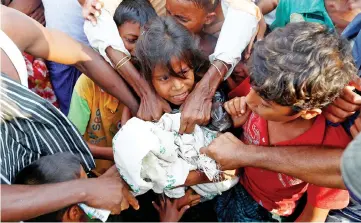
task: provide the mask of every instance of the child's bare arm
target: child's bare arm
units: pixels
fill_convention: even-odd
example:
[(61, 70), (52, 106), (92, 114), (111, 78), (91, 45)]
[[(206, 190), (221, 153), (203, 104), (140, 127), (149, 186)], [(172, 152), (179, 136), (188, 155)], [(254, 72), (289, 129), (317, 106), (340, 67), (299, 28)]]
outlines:
[[(139, 106), (137, 101), (123, 80), (105, 60), (97, 53), (89, 47), (74, 40), (67, 35), (59, 31), (51, 30), (45, 28), (34, 20), (19, 12), (1, 5), (1, 12), (0, 16), (2, 21), (2, 30), (12, 39), (19, 49), (37, 57), (64, 64), (75, 65), (81, 71), (91, 78), (96, 84), (109, 93), (117, 98), (131, 109), (132, 113), (136, 114)], [(107, 78), (103, 77), (105, 73)]]
[(171, 200), (167, 197), (164, 199), (160, 199), (159, 203), (161, 203), (159, 205), (153, 201), (153, 203), (152, 201), (154, 207), (158, 212), (160, 216), (160, 221), (163, 222), (178, 222), (181, 218), (186, 210), (200, 202), (200, 195), (194, 194), (194, 192), (192, 189), (188, 189), (183, 197), (176, 199)]
[(246, 97), (236, 97), (224, 103), (224, 107), (227, 112), (232, 118), (234, 126), (235, 127), (239, 127), (243, 125), (246, 122), (251, 111), (248, 107), (246, 103)]
[(127, 121), (133, 117), (129, 108), (125, 106), (122, 113), (121, 124), (122, 126), (126, 124)]
[(92, 143), (87, 143), (92, 154), (94, 158), (101, 159), (109, 160), (113, 161), (114, 160), (113, 151), (112, 147), (103, 147), (91, 144)]
[(329, 212), (329, 210), (327, 209), (323, 209), (315, 207), (308, 202), (307, 203), (303, 211), (299, 217), (297, 218), (296, 222), (325, 222), (326, 219)]

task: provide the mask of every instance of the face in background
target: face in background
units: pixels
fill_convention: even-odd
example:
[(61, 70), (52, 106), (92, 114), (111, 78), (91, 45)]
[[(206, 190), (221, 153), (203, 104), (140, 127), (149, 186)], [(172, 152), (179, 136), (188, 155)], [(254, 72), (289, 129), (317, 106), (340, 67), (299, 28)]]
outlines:
[(181, 105), (185, 101), (189, 94), (192, 90), (194, 85), (194, 71), (183, 61), (175, 57), (171, 59), (171, 66), (174, 72), (180, 76), (178, 77), (170, 75), (168, 70), (166, 66), (162, 65), (156, 65), (152, 73), (152, 83), (156, 92), (160, 96), (164, 99), (175, 105)]
[(167, 15), (171, 16), (177, 21), (187, 28), (191, 32), (195, 34), (200, 34), (204, 26), (212, 23), (216, 17), (216, 12), (209, 12), (205, 9), (199, 7), (191, 1), (187, 0), (166, 0), (166, 5)]
[(296, 119), (300, 117), (306, 119), (311, 119), (321, 113), (321, 109), (302, 110), (302, 111), (295, 113), (290, 106), (283, 106), (278, 104), (274, 102), (267, 101), (263, 99), (252, 88), (250, 92), (246, 97), (246, 102), (248, 106), (253, 112), (257, 114), (261, 117), (267, 120), (277, 122), (288, 122)]
[(132, 56), (134, 56), (135, 50), (135, 46), (138, 39), (140, 35), (140, 32), (141, 28), (139, 23), (137, 22), (133, 22), (129, 21), (122, 24), (122, 25), (118, 27), (119, 34), (123, 41), (126, 49), (129, 51)]
[(360, 13), (361, 13), (361, 2), (360, 0), (356, 0), (353, 6), (349, 5), (347, 1), (348, 0), (325, 0), (325, 7), (328, 13), (337, 29), (341, 31), (346, 28), (347, 25)]

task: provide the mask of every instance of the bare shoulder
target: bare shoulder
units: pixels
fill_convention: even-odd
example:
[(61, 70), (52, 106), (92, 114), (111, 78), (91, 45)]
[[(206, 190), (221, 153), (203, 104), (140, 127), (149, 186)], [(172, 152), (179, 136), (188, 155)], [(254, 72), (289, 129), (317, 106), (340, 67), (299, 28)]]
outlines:
[(1, 20), (1, 28), (4, 33), (16, 44), (20, 51), (24, 51), (31, 43), (36, 35), (36, 34), (40, 32), (40, 28), (36, 30), (37, 26), (35, 21), (28, 17), (24, 14), (14, 9), (1, 5), (1, 14), (0, 12)]

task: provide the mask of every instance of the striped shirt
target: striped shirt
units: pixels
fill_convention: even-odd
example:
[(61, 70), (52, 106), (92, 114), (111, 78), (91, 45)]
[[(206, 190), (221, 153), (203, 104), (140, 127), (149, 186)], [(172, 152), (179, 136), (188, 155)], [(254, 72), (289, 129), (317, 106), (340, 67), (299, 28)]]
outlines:
[(84, 164), (86, 170), (94, 169), (95, 164), (91, 154), (86, 144), (77, 130), (71, 122), (57, 109), (51, 104), (25, 87), (14, 81), (5, 75), (1, 73), (0, 79), (0, 148), (1, 184), (11, 184), (19, 171), (31, 163), (43, 156), (54, 154), (60, 152), (69, 152), (80, 157)]

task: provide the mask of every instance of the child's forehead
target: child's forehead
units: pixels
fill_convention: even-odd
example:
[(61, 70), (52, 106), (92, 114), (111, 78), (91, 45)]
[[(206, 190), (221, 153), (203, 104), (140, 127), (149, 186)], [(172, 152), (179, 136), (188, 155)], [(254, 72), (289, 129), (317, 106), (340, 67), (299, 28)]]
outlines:
[(199, 13), (206, 10), (205, 8), (196, 1), (190, 0), (167, 0), (166, 3), (166, 9), (169, 11), (177, 11), (177, 13), (183, 13), (188, 14), (192, 12), (193, 13)]

